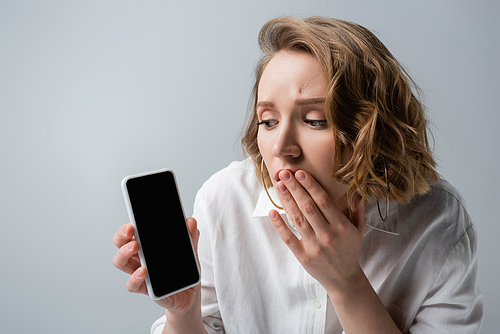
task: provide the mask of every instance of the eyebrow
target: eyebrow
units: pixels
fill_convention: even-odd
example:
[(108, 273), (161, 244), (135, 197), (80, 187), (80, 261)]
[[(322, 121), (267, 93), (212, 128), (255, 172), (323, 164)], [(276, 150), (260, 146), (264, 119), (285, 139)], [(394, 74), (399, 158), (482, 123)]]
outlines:
[(274, 104), (271, 102), (264, 101), (260, 101), (257, 103), (257, 107), (274, 107)]
[(296, 100), (295, 104), (298, 106), (312, 105), (319, 104), (324, 104), (325, 102), (325, 98), (313, 98), (309, 99), (302, 99)]
[[(309, 99), (300, 99), (295, 101), (295, 105), (298, 106), (312, 105), (319, 104), (324, 104), (325, 102), (325, 98), (313, 98)], [(257, 107), (274, 107), (274, 105), (272, 102), (264, 101), (260, 101), (257, 103)]]

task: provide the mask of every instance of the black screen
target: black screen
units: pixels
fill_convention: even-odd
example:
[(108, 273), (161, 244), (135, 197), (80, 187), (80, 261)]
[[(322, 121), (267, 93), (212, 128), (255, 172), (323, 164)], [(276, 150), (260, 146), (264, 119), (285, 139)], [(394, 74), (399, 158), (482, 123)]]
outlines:
[(199, 279), (199, 274), (189, 237), (189, 233), (186, 224), (173, 173), (169, 171), (129, 179), (126, 184), (139, 237), (153, 291), (156, 296), (162, 296), (196, 283)]

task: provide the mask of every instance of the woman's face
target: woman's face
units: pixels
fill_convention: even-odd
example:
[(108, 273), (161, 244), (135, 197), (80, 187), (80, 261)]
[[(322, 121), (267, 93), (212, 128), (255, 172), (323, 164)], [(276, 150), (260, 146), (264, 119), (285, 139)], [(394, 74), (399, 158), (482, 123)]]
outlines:
[(279, 172), (284, 169), (290, 170), (293, 174), (298, 170), (304, 170), (313, 176), (323, 187), (334, 201), (338, 199), (346, 192), (346, 187), (332, 178), (333, 166), (334, 140), (331, 128), (326, 120), (324, 104), (326, 93), (326, 85), (321, 66), (314, 56), (303, 52), (280, 51), (270, 60), (263, 73), (258, 87), (257, 114), (260, 123), (257, 136), (258, 146), (274, 186), (279, 180)]

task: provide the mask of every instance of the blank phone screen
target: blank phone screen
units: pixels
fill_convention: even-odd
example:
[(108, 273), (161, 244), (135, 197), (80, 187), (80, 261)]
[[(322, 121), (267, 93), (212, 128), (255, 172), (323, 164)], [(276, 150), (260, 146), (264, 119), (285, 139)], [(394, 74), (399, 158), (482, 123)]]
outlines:
[(173, 173), (169, 171), (164, 171), (157, 173), (138, 177), (127, 180), (126, 185), (135, 221), (136, 227), (154, 295), (161, 296), (171, 293), (198, 282), (199, 276), (196, 260), (191, 244), (182, 207)]

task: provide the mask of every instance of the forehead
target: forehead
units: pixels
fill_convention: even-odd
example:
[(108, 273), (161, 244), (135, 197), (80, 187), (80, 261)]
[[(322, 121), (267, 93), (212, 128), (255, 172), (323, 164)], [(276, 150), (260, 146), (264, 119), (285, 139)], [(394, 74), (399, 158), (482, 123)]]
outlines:
[(326, 90), (326, 84), (321, 66), (318, 60), (312, 55), (306, 52), (288, 51), (279, 51), (268, 63), (263, 72), (259, 83), (258, 92), (258, 96), (259, 100), (269, 98), (278, 93), (282, 94), (285, 93), (295, 95), (313, 95), (316, 97), (324, 97)]

